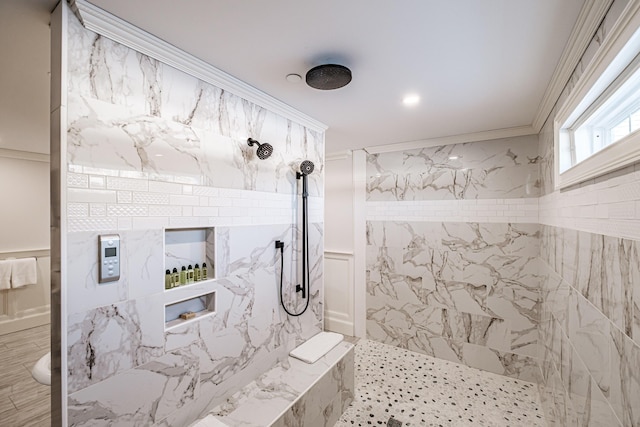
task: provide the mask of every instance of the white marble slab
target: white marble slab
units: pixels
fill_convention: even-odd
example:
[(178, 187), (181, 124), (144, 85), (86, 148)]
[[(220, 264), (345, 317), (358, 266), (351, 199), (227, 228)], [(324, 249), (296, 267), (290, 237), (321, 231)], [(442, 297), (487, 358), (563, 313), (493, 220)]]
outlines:
[[(263, 375), (239, 392), (230, 397), (226, 403), (211, 411), (216, 417), (229, 426), (257, 427), (269, 425), (285, 415), (286, 411), (308, 390), (312, 388), (323, 376), (331, 372), (332, 368), (353, 349), (353, 344), (346, 342), (342, 342), (314, 364), (308, 364), (296, 359), (290, 358)], [(349, 393), (343, 387), (348, 384), (342, 376), (354, 375), (348, 366), (341, 366), (340, 373), (337, 377), (331, 376), (327, 384), (314, 391), (313, 396), (306, 396), (306, 404), (301, 417), (305, 418), (304, 411), (310, 411), (307, 415), (312, 419), (322, 414), (319, 408), (326, 406), (319, 402), (331, 402), (336, 395), (340, 395), (344, 392)], [(283, 418), (278, 425), (289, 426), (288, 422)], [(315, 405), (317, 410), (312, 409)]]
[(445, 200), (537, 197), (539, 193), (537, 136), (522, 137), (442, 146), (396, 152), (369, 155), (367, 159), (367, 199), (371, 201), (376, 200)]
[(372, 339), (497, 372), (535, 380), (535, 359), (538, 355), (538, 325), (540, 316), (538, 264), (537, 259), (539, 228), (537, 224), (385, 222), (369, 221), (367, 225), (367, 336)]

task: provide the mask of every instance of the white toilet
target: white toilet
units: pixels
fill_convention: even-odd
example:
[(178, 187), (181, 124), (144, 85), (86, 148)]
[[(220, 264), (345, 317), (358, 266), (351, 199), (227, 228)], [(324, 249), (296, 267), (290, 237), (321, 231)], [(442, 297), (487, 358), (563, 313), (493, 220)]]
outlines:
[(35, 365), (32, 370), (32, 375), (35, 380), (44, 385), (51, 386), (51, 353), (49, 352), (41, 358), (38, 361)]

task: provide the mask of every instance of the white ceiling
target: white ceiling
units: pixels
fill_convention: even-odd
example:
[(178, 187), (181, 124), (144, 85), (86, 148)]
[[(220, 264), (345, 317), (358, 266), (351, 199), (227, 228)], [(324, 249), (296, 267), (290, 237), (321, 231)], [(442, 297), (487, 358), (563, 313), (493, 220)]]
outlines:
[[(326, 0), (322, 1), (278, 0), (263, 1), (247, 0), (88, 0), (94, 4), (267, 93), (329, 126), (326, 137), (327, 152), (515, 127), (531, 125), (584, 0), (401, 0)], [(284, 79), (290, 73), (305, 74), (309, 68), (324, 62), (333, 62), (348, 66), (353, 71), (353, 81), (346, 87), (333, 91), (316, 91), (303, 83), (291, 84)], [(403, 107), (400, 99), (408, 92), (418, 92), (422, 98), (420, 105), (411, 109)], [(54, 3), (50, 0), (31, 1), (43, 4)]]

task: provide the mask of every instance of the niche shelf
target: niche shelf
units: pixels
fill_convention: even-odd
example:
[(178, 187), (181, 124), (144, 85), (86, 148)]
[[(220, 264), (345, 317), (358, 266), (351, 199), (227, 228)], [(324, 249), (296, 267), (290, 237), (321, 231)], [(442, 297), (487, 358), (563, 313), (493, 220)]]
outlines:
[(190, 265), (195, 266), (197, 263), (201, 268), (204, 262), (207, 266), (207, 279), (169, 289), (164, 290), (168, 292), (173, 292), (180, 289), (206, 283), (215, 280), (215, 228), (186, 228), (182, 229), (165, 229), (164, 236), (164, 271), (169, 270), (172, 272), (175, 267), (179, 273), (182, 267)]
[[(208, 316), (214, 315), (216, 311), (216, 291), (211, 291), (202, 294), (171, 302), (165, 303), (165, 330), (169, 330), (176, 327), (199, 320)], [(186, 312), (191, 312), (196, 315), (189, 319), (184, 319), (179, 316)]]

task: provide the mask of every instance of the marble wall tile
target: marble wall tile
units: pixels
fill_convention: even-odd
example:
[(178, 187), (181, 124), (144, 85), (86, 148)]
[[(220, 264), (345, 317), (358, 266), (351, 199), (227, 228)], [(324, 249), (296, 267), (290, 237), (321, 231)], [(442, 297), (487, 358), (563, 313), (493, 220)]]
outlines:
[(128, 299), (134, 300), (146, 297), (164, 291), (164, 278), (162, 246), (162, 230), (133, 230), (125, 233), (120, 233), (121, 237), (121, 248), (122, 254), (121, 258), (127, 258), (127, 267), (126, 274), (129, 285), (129, 290)]
[[(554, 136), (553, 131), (553, 120), (547, 120), (538, 135), (538, 174), (540, 182), (540, 197), (554, 192), (554, 151), (553, 140)], [(557, 107), (551, 111), (550, 117), (554, 117), (557, 110)]]
[[(559, 377), (553, 366), (548, 365), (542, 370), (546, 372), (543, 375), (543, 382), (539, 383), (538, 388), (540, 396), (542, 409), (546, 420), (549, 426), (554, 426), (559, 425), (555, 422), (558, 418), (555, 412), (555, 397), (554, 399), (555, 390), (554, 385), (558, 383), (557, 377)], [(541, 367), (543, 367), (545, 363), (541, 363)]]
[(640, 277), (640, 258), (638, 252), (638, 243), (635, 241), (583, 232), (578, 232), (577, 271), (575, 285), (584, 296), (614, 324), (629, 336), (633, 338), (634, 310), (634, 287)]
[(639, 425), (640, 423), (640, 389), (640, 374), (637, 367), (640, 366), (640, 347), (636, 344), (623, 333), (616, 328), (612, 328), (611, 332), (612, 344), (610, 350), (611, 356), (611, 385), (610, 392), (605, 394), (619, 419), (623, 425)]
[[(637, 353), (637, 344), (632, 341), (635, 336), (635, 302), (637, 285), (640, 281), (636, 272), (638, 257), (635, 253), (637, 242), (591, 233), (542, 225), (540, 256), (544, 272), (542, 286), (542, 307), (543, 319), (550, 318), (549, 328), (544, 320), (540, 336), (544, 350), (542, 364), (546, 369), (543, 403), (549, 425), (634, 425), (638, 423), (635, 412), (639, 399), (634, 389), (636, 381), (628, 369), (628, 358)], [(628, 2), (627, 0), (615, 0), (610, 8), (557, 102), (549, 117), (555, 117), (558, 109), (572, 92), (576, 84)], [(554, 121), (548, 119), (538, 136), (539, 173), (542, 196), (554, 193)]]
[(290, 265), (287, 270), (296, 266), (291, 261), (293, 247), (301, 245), (296, 238), (295, 228), (291, 226), (277, 225), (272, 226), (226, 227), (217, 227), (217, 233), (219, 234), (218, 247), (220, 254), (217, 261), (220, 277), (227, 277), (233, 275), (242, 275), (262, 268), (273, 268), (276, 264), (280, 264), (279, 250), (275, 249), (275, 241), (279, 240), (285, 242), (285, 257)]
[[(196, 326), (188, 325), (168, 331), (166, 335), (165, 349), (169, 351), (186, 345), (199, 358), (202, 395), (193, 405), (194, 411), (201, 413), (223, 401), (229, 395), (270, 368), (279, 360), (283, 359), (294, 346), (321, 330), (321, 321), (316, 314), (322, 311), (312, 309), (319, 306), (319, 299), (312, 299), (310, 309), (304, 315), (294, 319), (288, 317), (280, 306), (278, 287), (279, 281), (276, 270), (273, 242), (284, 232), (291, 229), (286, 226), (255, 227), (251, 226), (219, 230), (228, 237), (230, 242), (239, 241), (238, 248), (228, 252), (232, 274), (216, 282), (217, 315), (201, 320)], [(246, 245), (244, 238), (247, 233), (254, 236), (253, 245)], [(295, 295), (285, 295), (285, 302), (291, 302)], [(261, 240), (267, 241), (264, 245), (259, 244)]]
[[(308, 159), (316, 163), (316, 170), (309, 177), (309, 191), (311, 195), (323, 195), (324, 135), (280, 117), (258, 106), (82, 28), (78, 20), (70, 19), (70, 30), (69, 87), (69, 154), (70, 163), (158, 173), (177, 172), (198, 177), (202, 185), (291, 193), (296, 186), (295, 171), (302, 160)], [(245, 143), (248, 136), (273, 144), (276, 152), (266, 161), (256, 160), (255, 151)]]
[[(69, 415), (74, 425), (147, 425), (154, 424), (185, 425), (279, 362), (296, 345), (323, 329), (323, 253), (324, 133), (303, 126), (87, 30), (72, 14), (69, 21), (67, 147), (68, 171), (88, 176), (89, 187), (73, 193), (72, 207), (108, 216), (69, 221), (68, 357)], [(216, 313), (199, 321), (164, 331), (164, 227), (209, 227), (216, 224), (216, 233), (208, 235), (205, 245), (211, 274), (215, 269)], [(280, 306), (278, 254), (272, 243), (277, 239), (285, 241), (284, 300), (290, 309), (300, 311), (306, 304), (295, 292), (295, 284), (300, 281), (300, 233), (299, 224), (301, 182), (294, 177), (299, 165), (305, 158), (315, 163), (315, 170), (308, 178), (312, 217), (309, 252), (311, 291), (309, 311), (296, 319), (286, 315)], [(122, 273), (120, 282), (106, 286), (96, 284), (96, 230), (110, 230), (122, 224)], [(273, 145), (275, 150), (270, 158), (261, 162), (246, 141), (248, 136)], [(250, 227), (236, 227), (242, 211), (265, 209), (263, 217), (247, 216)], [(146, 396), (130, 396), (142, 380), (155, 390)]]
[(160, 294), (155, 296), (119, 303), (90, 310), (86, 312), (74, 314), (68, 317), (67, 337), (68, 349), (67, 372), (68, 390), (72, 393), (90, 385), (95, 384), (117, 374), (148, 362), (153, 358), (162, 356), (164, 347), (164, 308)]
[(563, 325), (563, 330), (568, 330), (569, 308), (568, 301), (573, 288), (545, 262), (541, 260), (540, 265), (541, 287), (542, 305), (541, 314), (543, 319), (551, 319), (551, 315), (558, 322)]
[[(632, 318), (631, 336), (636, 343), (640, 345), (640, 275), (635, 267), (631, 269), (631, 280), (632, 284), (631, 288), (632, 296), (631, 298), (632, 302), (632, 310), (631, 314)], [(636, 249), (640, 246), (640, 243), (634, 242)]]
[[(119, 374), (106, 380), (71, 394), (68, 400), (69, 426), (95, 426), (102, 425), (125, 426), (147, 426), (161, 420), (173, 412), (194, 400), (199, 395), (199, 366), (197, 358), (188, 352), (176, 351), (164, 355), (136, 368)], [(140, 388), (144, 384), (144, 393)]]
[(562, 229), (561, 241), (557, 243), (562, 245), (562, 252), (561, 259), (557, 261), (556, 266), (558, 263), (562, 266), (560, 272), (563, 279), (568, 283), (575, 283), (578, 272), (577, 269), (577, 263), (579, 247), (578, 240), (580, 233), (579, 231), (568, 229)]
[[(589, 412), (592, 392), (591, 388), (592, 384), (591, 377), (587, 368), (582, 362), (573, 346), (568, 345), (565, 349), (563, 346), (563, 356), (566, 349), (567, 355), (567, 364), (568, 362), (566, 377), (568, 381), (565, 382), (570, 401), (578, 419), (583, 421), (589, 416)], [(588, 423), (581, 422), (581, 425), (588, 425)], [(561, 367), (565, 370), (565, 365)]]
[(126, 256), (121, 256), (121, 281), (102, 284), (98, 283), (99, 270), (98, 259), (98, 236), (103, 233), (97, 232), (84, 232), (80, 233), (72, 233), (67, 236), (67, 310), (68, 314), (82, 313), (87, 310), (110, 304), (116, 304), (128, 300), (129, 284), (128, 274), (124, 274), (128, 268), (128, 260)]
[(562, 364), (562, 349), (563, 339), (565, 336), (564, 330), (558, 322), (553, 319), (552, 322), (552, 333), (550, 337), (551, 342), (549, 343), (551, 351), (550, 350), (551, 361), (558, 372), (561, 372)]
[(271, 426), (276, 427), (299, 427), (320, 425), (325, 426), (331, 426), (335, 424), (345, 410), (353, 400), (354, 392), (354, 355), (352, 350), (325, 374), (299, 399), (279, 418)]
[(68, 91), (78, 93), (98, 99), (121, 105), (131, 109), (134, 114), (143, 114), (147, 112), (147, 104), (143, 91), (145, 79), (140, 66), (138, 53), (97, 34), (87, 31), (77, 19), (69, 19), (68, 24), (68, 68)]
[(286, 358), (225, 401), (208, 412), (229, 425), (257, 426), (272, 425), (333, 425), (332, 419), (342, 406), (346, 407), (353, 397), (353, 344), (342, 342), (316, 363), (310, 365), (291, 358)]
[[(300, 227), (290, 226), (270, 225), (272, 226), (224, 227), (217, 229), (221, 238), (218, 245), (220, 277), (244, 276), (260, 270), (267, 270), (272, 276), (265, 284), (280, 300), (280, 274), (282, 262), (279, 250), (275, 249), (275, 240), (284, 241), (283, 299), (289, 311), (301, 312), (307, 302), (301, 298), (301, 294), (295, 292), (295, 286), (302, 281), (302, 237)], [(301, 332), (297, 337), (297, 342), (288, 343), (295, 346), (316, 333), (317, 327), (322, 318), (322, 290), (323, 232), (324, 226), (320, 223), (310, 223), (309, 228), (309, 249), (308, 253), (311, 300), (309, 311), (316, 319), (308, 322), (306, 315), (299, 319), (287, 321), (298, 325), (295, 329)], [(280, 309), (283, 316), (285, 311)], [(277, 303), (274, 309), (278, 310)]]
[(582, 425), (597, 426), (623, 426), (608, 401), (592, 377), (591, 379), (591, 384), (588, 390), (586, 402), (586, 405), (582, 419)]
[(537, 258), (539, 230), (537, 225), (527, 224), (428, 223), (420, 222), (371, 222), (367, 223), (367, 334), (369, 338), (452, 360), (462, 361), (462, 345), (469, 344), (483, 346), (510, 354), (518, 354), (525, 359), (538, 356), (538, 325), (540, 317), (538, 263)]
[(567, 333), (571, 343), (581, 357), (595, 381), (604, 392), (610, 388), (610, 359), (609, 352), (610, 342), (609, 333), (611, 326), (609, 320), (581, 295), (575, 291), (570, 294), (568, 303), (569, 309), (569, 317)]
[[(638, 355), (638, 345), (633, 339), (634, 287), (638, 277), (637, 241), (551, 227), (543, 227), (541, 248), (549, 248), (548, 240), (563, 246), (562, 252), (547, 258), (554, 266), (542, 261), (542, 275), (543, 317), (550, 316), (552, 328), (540, 331), (543, 350), (542, 371), (556, 365), (560, 373), (560, 381), (567, 394), (563, 419), (567, 422), (575, 418), (580, 425), (633, 425), (638, 422), (634, 409), (640, 399), (638, 381), (629, 367), (637, 362), (632, 359)], [(549, 383), (552, 369), (543, 376)], [(546, 255), (541, 249), (541, 259)]]
[(397, 152), (368, 155), (367, 163), (367, 200), (432, 200), (490, 198), (512, 198), (535, 197), (539, 196), (537, 136), (526, 136), (515, 138), (451, 145)]
[(513, 353), (503, 352), (497, 350), (493, 350), (487, 347), (470, 344), (463, 344), (462, 349), (462, 357), (461, 362), (469, 366), (510, 377), (532, 382), (539, 382), (539, 369), (537, 360), (530, 357), (518, 355)]
[[(201, 324), (200, 333), (204, 343), (205, 359), (203, 363), (202, 379), (217, 384), (227, 380), (239, 371), (250, 368), (256, 370), (256, 375), (269, 368), (261, 365), (260, 359), (268, 360), (265, 354), (277, 351), (282, 344), (281, 334), (283, 319), (278, 310), (277, 295), (273, 286), (266, 287), (265, 279), (273, 284), (273, 275), (258, 272), (251, 276), (238, 277), (225, 280), (225, 289), (227, 295), (231, 294), (232, 303), (226, 310), (224, 300), (219, 300), (222, 306), (219, 313), (221, 325), (215, 325), (215, 321)], [(284, 348), (278, 353), (281, 357)]]

